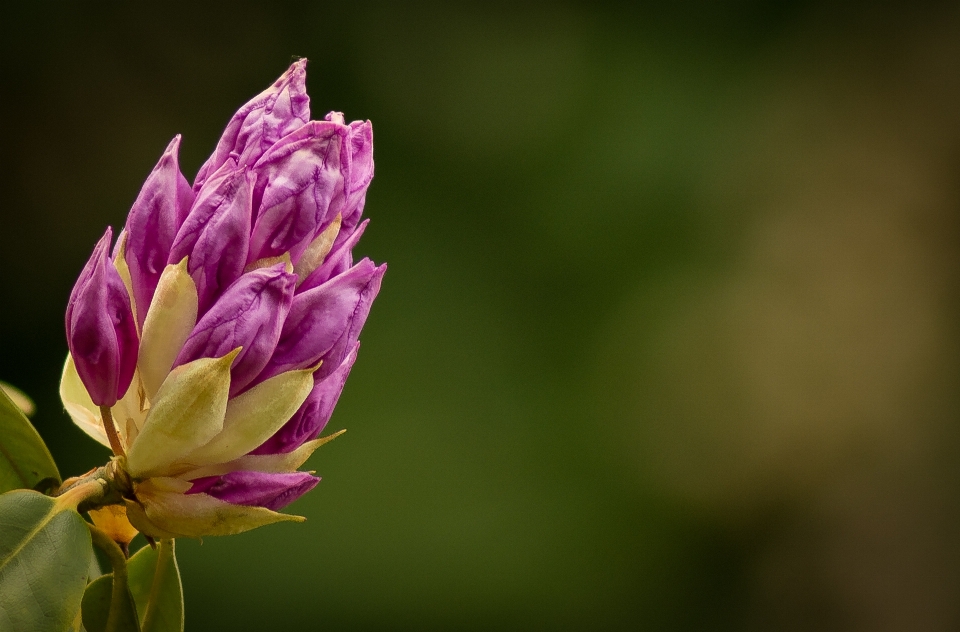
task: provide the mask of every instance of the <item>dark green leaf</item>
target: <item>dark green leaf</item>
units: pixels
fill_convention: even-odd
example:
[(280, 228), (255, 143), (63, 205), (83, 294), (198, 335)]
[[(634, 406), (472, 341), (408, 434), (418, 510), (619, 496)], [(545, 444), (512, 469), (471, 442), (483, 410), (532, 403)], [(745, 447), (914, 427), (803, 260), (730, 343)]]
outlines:
[(16, 489), (31, 489), (45, 479), (53, 479), (59, 483), (60, 477), (56, 466), (46, 446), (30, 422), (22, 412), (0, 388), (0, 493)]
[(34, 491), (19, 490), (0, 495), (0, 631), (62, 632), (71, 626), (79, 609), (87, 577), (90, 557), (92, 553), (91, 537), (83, 519), (73, 509), (59, 504), (53, 499)]
[(174, 540), (160, 540), (157, 551), (148, 546), (144, 547), (133, 556), (128, 563), (129, 583), (140, 616), (143, 632), (182, 632), (184, 617), (181, 581), (175, 555)]
[[(83, 596), (82, 605), (82, 621), (86, 632), (106, 632), (112, 603), (113, 585), (113, 573), (100, 576), (88, 586)], [(122, 599), (115, 613), (116, 621), (111, 632), (140, 632), (140, 627), (132, 597), (126, 589), (126, 598)]]

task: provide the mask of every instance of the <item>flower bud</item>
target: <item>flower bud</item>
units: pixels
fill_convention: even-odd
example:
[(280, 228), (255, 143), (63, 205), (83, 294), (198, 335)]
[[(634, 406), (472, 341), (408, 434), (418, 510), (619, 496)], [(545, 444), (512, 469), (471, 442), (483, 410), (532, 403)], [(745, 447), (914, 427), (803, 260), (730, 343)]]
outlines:
[(368, 315), (372, 301), (379, 289), (385, 266), (376, 267), (369, 259), (365, 259), (351, 269), (316, 288), (296, 294), (273, 353), (258, 379), (265, 379), (286, 371), (305, 368), (322, 360), (321, 372), (325, 375), (337, 368), (354, 342)]
[(266, 152), (256, 165), (259, 177), (254, 196), (258, 209), (251, 239), (249, 260), (253, 260), (289, 252), (293, 261), (297, 261), (317, 233), (340, 213), (345, 199), (345, 177), (349, 162), (346, 156), (345, 140), (350, 129), (341, 124), (313, 121), (285, 137)]
[(227, 161), (200, 192), (194, 205), (177, 234), (167, 263), (175, 263), (189, 256), (188, 269), (197, 286), (200, 313), (204, 314), (219, 294), (240, 277), (246, 263), (246, 253), (249, 240), (251, 209), (251, 180), (256, 176), (244, 169), (237, 169), (232, 159)]
[(108, 256), (112, 230), (108, 228), (94, 250), (71, 292), (66, 312), (66, 326), (68, 346), (78, 373), (94, 404), (98, 406), (112, 406), (124, 395), (131, 383), (135, 369), (139, 342), (129, 294), (114, 264)]
[(205, 477), (193, 480), (193, 486), (185, 494), (205, 493), (219, 499), (233, 504), (262, 507), (276, 511), (286, 506), (316, 486), (320, 479), (308, 473), (302, 472), (278, 473), (270, 473), (247, 471), (236, 471), (221, 476)]
[(293, 298), (296, 276), (285, 272), (283, 263), (269, 268), (256, 270), (245, 274), (229, 287), (211, 309), (201, 318), (186, 341), (175, 364), (179, 365), (203, 357), (220, 357), (233, 348), (241, 348), (231, 372), (231, 395), (237, 394), (259, 375), (273, 354)]
[(71, 353), (64, 367), (60, 391), (67, 412), (87, 434), (106, 445), (108, 438), (104, 418), (115, 425), (111, 436), (127, 456), (117, 461), (131, 481), (123, 506), (131, 525), (153, 538), (234, 534), (273, 522), (303, 519), (276, 512), (320, 482), (312, 473), (296, 471), (316, 448), (338, 434), (320, 438), (356, 359), (358, 338), (387, 267), (364, 259), (354, 265), (352, 250), (367, 226), (359, 221), (373, 168), (370, 122), (345, 123), (342, 115), (333, 112), (322, 121), (309, 121), (309, 101), (304, 90), (305, 61), (297, 62), (270, 88), (238, 110), (190, 189), (176, 166), (179, 136), (168, 147), (134, 203), (114, 263), (107, 257), (109, 230), (79, 278), (66, 313)]
[(199, 170), (194, 189), (199, 190), (210, 176), (219, 169), (232, 156), (236, 156), (239, 166), (252, 165), (279, 140), (295, 129), (310, 121), (309, 100), (305, 90), (306, 70), (306, 59), (296, 62), (271, 86), (246, 104), (231, 118), (213, 154)]
[(179, 134), (170, 143), (156, 166), (145, 182), (128, 216), (125, 229), (124, 258), (130, 273), (133, 296), (139, 321), (141, 327), (162, 273), (167, 264), (173, 242), (181, 225), (194, 201), (194, 194), (189, 184), (180, 172), (178, 162), (180, 139)]

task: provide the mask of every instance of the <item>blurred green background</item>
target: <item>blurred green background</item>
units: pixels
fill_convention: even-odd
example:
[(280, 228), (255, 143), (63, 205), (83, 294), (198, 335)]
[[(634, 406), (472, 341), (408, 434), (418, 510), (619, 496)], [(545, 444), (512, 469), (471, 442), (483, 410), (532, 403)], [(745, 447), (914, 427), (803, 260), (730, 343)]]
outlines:
[(309, 517), (306, 525), (277, 525), (235, 537), (179, 543), (188, 630), (956, 630), (960, 625), (960, 115), (960, 10), (950, 4), (774, 2), (604, 4), (600, 3), (91, 3), (5, 3), (0, 12), (0, 288), (0, 375), (37, 399), (36, 423), (66, 476), (103, 463), (107, 453), (70, 424), (55, 394), (66, 347), (61, 319), (72, 282), (107, 224), (119, 228), (143, 181), (173, 134), (183, 133), (182, 166), (191, 180), (235, 109), (274, 80), (296, 55), (310, 58), (308, 86), (316, 119), (333, 109), (374, 122), (376, 174), (364, 214), (372, 220), (359, 252), (391, 266), (365, 330), (360, 357), (329, 428), (350, 430), (308, 462), (325, 481), (290, 509)]

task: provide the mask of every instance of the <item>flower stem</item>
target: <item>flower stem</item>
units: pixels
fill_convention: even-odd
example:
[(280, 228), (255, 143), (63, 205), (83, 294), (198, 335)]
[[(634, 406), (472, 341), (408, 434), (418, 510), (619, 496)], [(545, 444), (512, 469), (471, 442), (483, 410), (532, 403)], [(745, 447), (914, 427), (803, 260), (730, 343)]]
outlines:
[(84, 480), (66, 490), (56, 498), (57, 503), (62, 507), (68, 507), (74, 510), (82, 503), (89, 502), (95, 502), (104, 496), (107, 487), (106, 482), (101, 479), (94, 478)]
[(179, 572), (176, 565), (175, 552), (175, 539), (160, 539), (157, 562), (149, 596), (142, 622), (143, 629), (148, 630), (152, 629), (155, 619), (163, 616), (160, 602), (160, 596), (168, 573), (175, 573), (179, 583)]
[(123, 603), (130, 603), (127, 566), (127, 560), (121, 548), (105, 533), (94, 525), (87, 523), (94, 544), (104, 552), (109, 560), (113, 570), (111, 604), (104, 632), (119, 632), (120, 611)]
[(112, 414), (110, 407), (106, 406), (99, 406), (104, 428), (108, 438), (111, 448), (115, 455), (120, 456), (125, 456), (125, 452), (120, 439)]
[(124, 498), (131, 497), (132, 491), (132, 484), (122, 465), (123, 457), (115, 457), (105, 465), (94, 469), (80, 477), (74, 477), (66, 480), (54, 496), (61, 506), (83, 512), (109, 505), (124, 505)]

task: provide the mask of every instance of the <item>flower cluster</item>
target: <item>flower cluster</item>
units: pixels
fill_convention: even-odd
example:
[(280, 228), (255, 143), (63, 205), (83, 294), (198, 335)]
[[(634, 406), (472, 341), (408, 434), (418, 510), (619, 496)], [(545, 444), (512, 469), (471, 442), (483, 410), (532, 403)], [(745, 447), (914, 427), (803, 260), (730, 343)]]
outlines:
[(74, 422), (96, 440), (112, 448), (131, 485), (125, 501), (130, 523), (151, 538), (234, 533), (275, 521), (299, 518), (276, 512), (316, 485), (319, 479), (297, 469), (325, 439), (319, 440), (357, 355), (359, 335), (386, 269), (366, 259), (354, 263), (352, 251), (367, 223), (359, 221), (373, 172), (371, 124), (367, 121), (346, 124), (341, 113), (330, 113), (321, 121), (311, 121), (305, 85), (305, 60), (301, 60), (233, 116), (213, 153), (190, 186), (178, 166), (179, 136), (173, 139), (145, 183), (111, 252), (111, 230), (100, 240), (75, 285), (66, 312), (68, 355), (60, 387), (61, 399)]

